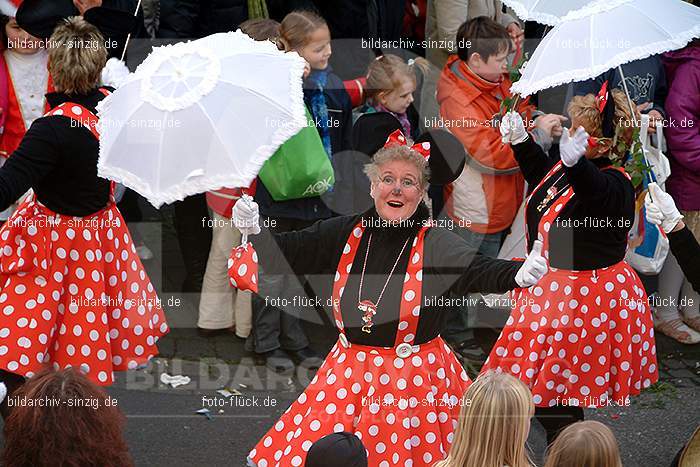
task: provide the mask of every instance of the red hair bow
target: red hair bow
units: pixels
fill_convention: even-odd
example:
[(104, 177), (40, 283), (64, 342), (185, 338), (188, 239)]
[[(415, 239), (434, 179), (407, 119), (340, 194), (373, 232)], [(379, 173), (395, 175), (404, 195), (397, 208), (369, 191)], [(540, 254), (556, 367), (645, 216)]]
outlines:
[(596, 98), (597, 103), (599, 112), (602, 114), (608, 99), (608, 91), (607, 93), (608, 85), (607, 79), (603, 84)]
[[(390, 147), (396, 145), (408, 146), (406, 138), (400, 130), (396, 130), (390, 134), (384, 146), (385, 148)], [(417, 143), (409, 148), (421, 154), (427, 162), (430, 157), (430, 142), (423, 142), (421, 143)]]

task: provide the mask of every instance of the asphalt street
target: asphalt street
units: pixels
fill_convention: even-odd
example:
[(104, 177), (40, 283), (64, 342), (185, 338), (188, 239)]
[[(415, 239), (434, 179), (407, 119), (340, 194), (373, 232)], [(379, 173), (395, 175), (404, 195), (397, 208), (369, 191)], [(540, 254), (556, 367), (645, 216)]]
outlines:
[[(206, 339), (198, 336), (195, 330), (197, 313), (195, 296), (176, 293), (183, 276), (182, 262), (166, 208), (157, 216), (151, 212), (151, 220), (164, 222), (147, 222), (136, 226), (155, 253), (155, 259), (145, 263), (153, 282), (160, 292), (173, 331), (159, 342), (160, 356), (145, 368), (120, 374), (117, 383), (107, 390), (126, 416), (125, 436), (137, 466), (243, 466), (248, 452), (303, 389), (313, 375), (302, 367), (291, 375), (274, 375), (243, 349), (243, 341), (230, 335)], [(657, 341), (661, 382), (634, 400), (631, 406), (586, 411), (586, 417), (603, 421), (613, 429), (620, 444), (624, 465), (638, 467), (661, 467), (669, 464), (678, 450), (700, 422), (700, 346), (683, 346), (661, 336)], [(335, 337), (334, 330), (307, 323), (307, 330), (315, 349), (322, 352), (330, 347)], [(541, 466), (545, 434), (537, 422), (533, 422), (529, 443), (535, 461)], [(162, 373), (189, 376), (190, 384), (174, 388), (164, 385), (160, 380)], [(224, 396), (216, 392), (224, 388), (236, 395)], [(203, 408), (209, 408), (209, 415), (196, 413)]]

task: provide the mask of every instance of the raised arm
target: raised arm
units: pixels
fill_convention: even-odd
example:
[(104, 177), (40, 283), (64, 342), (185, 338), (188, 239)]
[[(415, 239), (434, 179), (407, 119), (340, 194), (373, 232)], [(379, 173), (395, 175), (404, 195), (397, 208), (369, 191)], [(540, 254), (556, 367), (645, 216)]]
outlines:
[(305, 229), (291, 232), (277, 233), (268, 228), (260, 228), (257, 204), (249, 197), (245, 196), (236, 203), (233, 209), (233, 221), (242, 233), (249, 235), (258, 255), (258, 260), (264, 272), (268, 274), (318, 274), (326, 272), (334, 266), (335, 253), (339, 248), (337, 244), (339, 238), (343, 238), (343, 228), (346, 218), (336, 218), (319, 221)]
[(430, 234), (430, 240), (426, 243), (429, 253), (426, 258), (430, 258), (430, 263), (425, 266), (426, 270), (435, 275), (442, 284), (441, 289), (445, 291), (449, 290), (459, 295), (464, 295), (475, 292), (490, 293), (502, 293), (518, 287), (528, 287), (535, 284), (546, 272), (547, 266), (540, 250), (541, 244), (534, 249), (525, 261), (511, 261), (495, 259), (484, 256), (471, 248), (458, 235), (443, 229), (431, 229)]
[(520, 114), (515, 112), (509, 112), (503, 118), (500, 127), (500, 131), (502, 138), (502, 142), (506, 144), (510, 143), (514, 156), (527, 183), (532, 187), (536, 186), (544, 177), (556, 161), (548, 157), (542, 147), (534, 141), (525, 128), (523, 120)]
[(690, 229), (682, 222), (683, 217), (678, 210), (671, 196), (666, 193), (655, 183), (651, 183), (648, 188), (648, 192), (645, 199), (646, 216), (648, 221), (661, 227), (668, 235), (671, 250), (687, 279), (695, 290), (700, 292), (700, 263), (697, 259), (700, 255), (700, 245)]

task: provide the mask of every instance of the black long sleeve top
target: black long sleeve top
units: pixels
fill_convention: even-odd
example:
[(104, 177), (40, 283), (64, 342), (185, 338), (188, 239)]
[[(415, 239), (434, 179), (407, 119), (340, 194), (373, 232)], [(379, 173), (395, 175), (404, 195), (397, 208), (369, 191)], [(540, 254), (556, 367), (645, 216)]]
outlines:
[[(590, 270), (611, 266), (623, 260), (626, 252), (628, 233), (634, 222), (635, 202), (634, 187), (624, 174), (611, 168), (611, 162), (607, 157), (590, 160), (583, 157), (571, 168), (564, 166), (533, 193), (526, 211), (526, 219), (529, 238), (528, 252), (537, 238), (538, 226), (544, 212), (537, 211), (537, 206), (546, 198), (548, 188), (555, 185), (559, 190), (558, 197), (569, 184), (576, 193), (559, 214), (549, 231), (549, 265), (559, 269)], [(515, 157), (528, 184), (533, 188), (542, 181), (548, 172), (558, 161), (549, 158), (530, 137), (524, 142), (513, 146)]]
[[(87, 128), (75, 124), (68, 116), (50, 116), (36, 119), (27, 132), (18, 148), (0, 169), (0, 210), (6, 209), (29, 189), (33, 189), (39, 201), (50, 209), (60, 214), (83, 217), (94, 213), (105, 207), (109, 200), (110, 181), (97, 177), (97, 164), (99, 149), (99, 142)], [(96, 105), (105, 96), (96, 89), (86, 95), (72, 96), (61, 93), (51, 93), (47, 95), (48, 104), (53, 108), (65, 102), (80, 104), (94, 113)]]
[(700, 261), (697, 260), (700, 258), (700, 245), (688, 227), (682, 229), (668, 234), (671, 251), (678, 262), (687, 279), (696, 291), (700, 293)]
[[(372, 238), (363, 284), (362, 299), (371, 299), (375, 303), (407, 238), (413, 238), (428, 219), (428, 208), (421, 204), (412, 218), (400, 227), (375, 227), (378, 216), (374, 208), (360, 215), (339, 217), (320, 221), (305, 230), (274, 235), (274, 240), (267, 230), (253, 238), (262, 270), (261, 274), (290, 274), (305, 275), (329, 316), (333, 316), (330, 301), (335, 274), (345, 244), (353, 228), (364, 218), (367, 226), (359, 244), (340, 305), (347, 336), (350, 342), (366, 345), (388, 347), (394, 345), (399, 318), (400, 302), (405, 275), (410, 255), (411, 240), (401, 256), (394, 273), (388, 283), (374, 319), (374, 325), (370, 334), (362, 332), (361, 312), (357, 310), (359, 282), (370, 233)], [(443, 228), (428, 228), (425, 238), (423, 260), (422, 303), (415, 343), (420, 344), (435, 338), (443, 327), (449, 307), (441, 306), (440, 297), (449, 297), (449, 291), (462, 296), (472, 292), (501, 293), (517, 287), (515, 276), (522, 263), (488, 258), (474, 251), (457, 235)]]

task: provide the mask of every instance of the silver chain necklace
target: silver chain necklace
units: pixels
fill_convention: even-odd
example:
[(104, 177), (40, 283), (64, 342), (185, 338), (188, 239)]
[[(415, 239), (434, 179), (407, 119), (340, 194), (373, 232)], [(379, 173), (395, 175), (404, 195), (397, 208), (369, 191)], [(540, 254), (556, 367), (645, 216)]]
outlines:
[(362, 300), (361, 295), (362, 295), (363, 281), (365, 273), (368, 255), (371, 244), (372, 236), (371, 232), (369, 237), (361, 274), (358, 292), (358, 310), (363, 313), (362, 319), (364, 324), (362, 327), (362, 332), (371, 333), (371, 328), (373, 325), (373, 317), (376, 313), (379, 304), (391, 278), (406, 247), (411, 237), (407, 238), (392, 268), (375, 304), (370, 300)]

